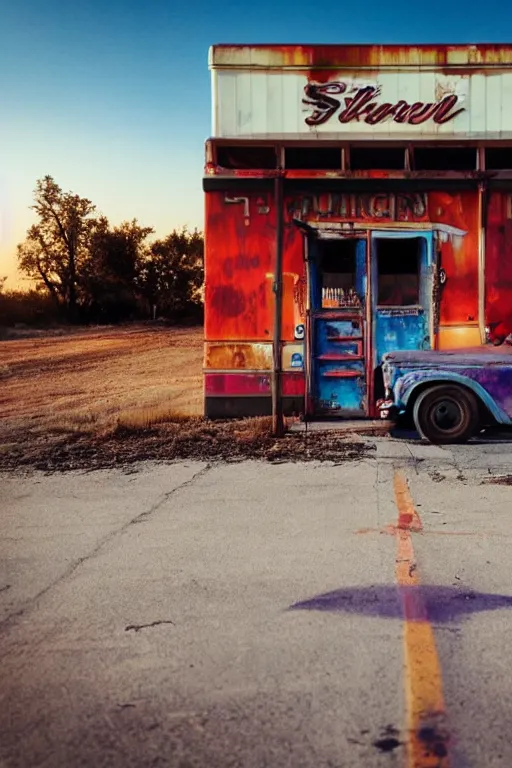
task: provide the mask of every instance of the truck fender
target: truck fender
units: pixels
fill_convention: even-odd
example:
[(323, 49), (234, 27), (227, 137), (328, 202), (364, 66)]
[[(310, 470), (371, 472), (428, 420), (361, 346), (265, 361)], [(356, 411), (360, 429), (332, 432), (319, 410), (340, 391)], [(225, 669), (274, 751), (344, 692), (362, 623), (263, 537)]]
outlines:
[(501, 424), (511, 424), (512, 420), (501, 408), (481, 384), (468, 377), (452, 371), (448, 372), (439, 370), (416, 370), (400, 376), (395, 383), (394, 388), (395, 403), (400, 410), (405, 410), (412, 396), (417, 392), (418, 388), (422, 387), (427, 383), (437, 384), (450, 383), (462, 385), (473, 392), (497, 422)]

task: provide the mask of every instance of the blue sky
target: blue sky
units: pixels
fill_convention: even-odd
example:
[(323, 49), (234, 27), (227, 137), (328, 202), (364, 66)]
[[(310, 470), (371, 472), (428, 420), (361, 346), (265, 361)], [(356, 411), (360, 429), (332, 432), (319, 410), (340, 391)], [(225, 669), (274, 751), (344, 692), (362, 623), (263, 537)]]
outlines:
[(0, 0), (0, 276), (9, 274), (8, 286), (15, 286), (15, 248), (33, 219), (29, 208), (36, 179), (50, 173), (63, 188), (90, 198), (114, 224), (134, 217), (161, 235), (180, 225), (203, 228), (202, 166), (204, 141), (210, 133), (210, 83), (207, 63), (208, 47), (215, 43), (340, 43), (505, 42), (512, 29), (512, 4), (507, 0), (460, 4), (457, 0), (348, 3), (326, 0), (319, 5), (298, 0), (213, 1), (134, 0), (33, 1)]

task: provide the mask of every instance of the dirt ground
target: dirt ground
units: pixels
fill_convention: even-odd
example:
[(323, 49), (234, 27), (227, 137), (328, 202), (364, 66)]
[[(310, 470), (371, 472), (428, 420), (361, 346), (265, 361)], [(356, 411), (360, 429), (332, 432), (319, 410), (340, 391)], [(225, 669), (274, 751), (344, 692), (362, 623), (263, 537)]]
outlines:
[(9, 341), (0, 343), (0, 376), (3, 384), (0, 398), (0, 419), (7, 419), (11, 428), (24, 427), (71, 431), (98, 431), (120, 423), (128, 425), (171, 413), (190, 416), (202, 415), (202, 328), (172, 328), (142, 325), (88, 329), (58, 337), (48, 336)]
[(143, 459), (166, 460), (185, 458), (239, 460), (250, 457), (274, 460), (297, 460), (355, 458), (368, 450), (364, 443), (331, 434), (287, 434), (280, 442), (272, 438), (270, 419), (249, 419), (226, 422), (207, 422), (202, 417), (202, 380), (203, 328), (172, 328), (159, 326), (132, 325), (115, 328), (95, 328), (60, 332), (38, 333), (30, 337), (0, 342), (0, 469), (38, 468), (43, 470), (92, 469), (130, 464)]

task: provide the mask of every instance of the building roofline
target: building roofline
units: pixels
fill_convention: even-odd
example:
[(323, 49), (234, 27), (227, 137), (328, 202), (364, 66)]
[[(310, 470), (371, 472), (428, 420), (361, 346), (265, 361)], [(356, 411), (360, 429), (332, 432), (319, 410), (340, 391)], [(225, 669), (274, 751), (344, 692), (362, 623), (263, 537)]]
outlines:
[(424, 68), (459, 69), (498, 68), (512, 66), (512, 43), (469, 43), (465, 44), (421, 44), (399, 45), (353, 44), (348, 45), (320, 44), (216, 44), (209, 48), (209, 66), (213, 69), (233, 68), (238, 69), (297, 69), (301, 70), (322, 69), (339, 69)]

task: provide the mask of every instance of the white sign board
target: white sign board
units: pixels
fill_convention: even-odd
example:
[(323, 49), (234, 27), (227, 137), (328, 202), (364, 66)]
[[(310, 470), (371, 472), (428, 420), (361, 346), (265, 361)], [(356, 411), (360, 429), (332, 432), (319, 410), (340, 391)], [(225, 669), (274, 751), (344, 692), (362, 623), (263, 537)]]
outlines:
[(486, 74), (476, 73), (453, 75), (438, 71), (386, 71), (365, 79), (352, 72), (331, 74), (326, 82), (318, 82), (302, 73), (290, 71), (213, 70), (213, 136), (231, 138), (283, 137), (298, 138), (408, 138), (512, 138), (512, 70)]

